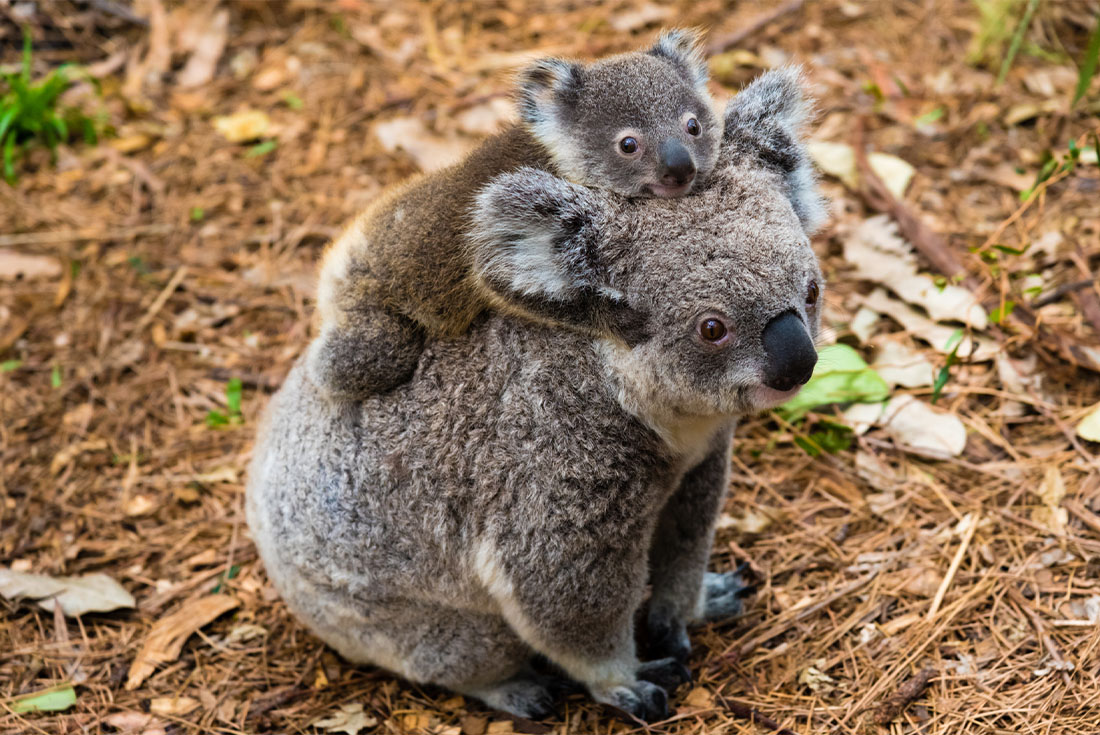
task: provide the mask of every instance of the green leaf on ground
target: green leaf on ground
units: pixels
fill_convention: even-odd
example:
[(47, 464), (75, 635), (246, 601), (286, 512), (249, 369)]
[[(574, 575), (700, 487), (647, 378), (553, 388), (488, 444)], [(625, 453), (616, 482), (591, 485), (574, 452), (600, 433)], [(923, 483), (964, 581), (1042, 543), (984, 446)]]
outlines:
[(795, 421), (801, 418), (809, 411), (816, 407), (835, 403), (874, 402), (885, 400), (889, 394), (889, 389), (882, 377), (867, 364), (854, 348), (843, 344), (834, 344), (819, 350), (818, 361), (811, 378), (799, 394), (779, 408), (782, 416), (789, 421)]
[(38, 711), (45, 712), (53, 712), (66, 710), (76, 703), (76, 694), (72, 684), (65, 684), (20, 697), (11, 701), (8, 705), (14, 713), (25, 713)]

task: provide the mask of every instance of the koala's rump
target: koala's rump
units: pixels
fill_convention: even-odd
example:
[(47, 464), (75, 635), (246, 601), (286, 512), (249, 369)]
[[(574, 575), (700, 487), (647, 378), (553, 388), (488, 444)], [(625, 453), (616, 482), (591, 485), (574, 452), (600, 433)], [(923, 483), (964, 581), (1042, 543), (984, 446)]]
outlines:
[[(609, 505), (624, 500), (603, 490), (632, 481), (631, 475), (654, 471), (655, 444), (637, 422), (618, 408), (587, 338), (494, 316), (458, 340), (430, 343), (411, 383), (360, 404), (341, 405), (325, 400), (297, 365), (269, 406), (266, 426), (257, 442), (249, 486), (249, 521), (273, 580), (285, 596), (287, 584), (278, 578), (307, 578), (320, 589), (336, 589), (363, 604), (397, 597), (442, 601), (459, 608), (484, 609), (489, 603), (470, 565), (479, 541), (504, 534), (517, 539), (537, 538), (523, 529), (551, 515), (567, 529), (586, 529), (610, 514)], [(626, 519), (599, 533), (607, 543), (648, 531)], [(546, 558), (542, 574), (555, 575), (554, 559), (546, 550), (516, 548), (527, 559)], [(640, 524), (650, 514), (639, 508)], [(656, 498), (639, 498), (640, 503), (658, 502)], [(655, 483), (638, 481), (643, 489)]]

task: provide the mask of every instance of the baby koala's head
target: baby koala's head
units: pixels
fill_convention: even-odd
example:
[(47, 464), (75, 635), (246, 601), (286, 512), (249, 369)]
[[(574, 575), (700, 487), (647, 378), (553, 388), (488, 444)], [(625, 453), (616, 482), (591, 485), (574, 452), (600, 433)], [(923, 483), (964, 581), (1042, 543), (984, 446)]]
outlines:
[(697, 48), (697, 36), (690, 31), (676, 30), (663, 32), (651, 48), (585, 63), (553, 58), (538, 60), (522, 71), (519, 83), (519, 113), (537, 140), (545, 147), (561, 176), (581, 185), (607, 189), (629, 197), (678, 197), (698, 187), (715, 166), (722, 130), (706, 90), (707, 68)]

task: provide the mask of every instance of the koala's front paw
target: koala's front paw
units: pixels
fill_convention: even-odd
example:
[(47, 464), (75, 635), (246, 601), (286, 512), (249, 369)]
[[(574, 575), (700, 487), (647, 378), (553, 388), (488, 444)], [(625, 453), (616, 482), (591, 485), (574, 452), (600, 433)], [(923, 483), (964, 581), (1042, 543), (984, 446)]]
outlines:
[(631, 686), (619, 686), (611, 689), (597, 699), (621, 710), (634, 717), (646, 722), (655, 722), (668, 718), (668, 699), (667, 692), (663, 688), (647, 681), (640, 680)]
[(679, 660), (671, 657), (642, 663), (636, 674), (638, 678), (657, 685), (669, 692), (673, 692), (678, 686), (691, 682), (692, 678), (690, 670)]
[(685, 623), (678, 618), (662, 612), (656, 609), (651, 609), (646, 619), (646, 637), (648, 653), (656, 659), (672, 658), (685, 663), (690, 656), (691, 646)]
[(703, 618), (709, 621), (714, 621), (726, 619), (740, 615), (742, 611), (742, 599), (753, 592), (755, 588), (745, 584), (739, 573), (735, 572), (715, 573), (707, 572), (704, 577), (704, 603)]

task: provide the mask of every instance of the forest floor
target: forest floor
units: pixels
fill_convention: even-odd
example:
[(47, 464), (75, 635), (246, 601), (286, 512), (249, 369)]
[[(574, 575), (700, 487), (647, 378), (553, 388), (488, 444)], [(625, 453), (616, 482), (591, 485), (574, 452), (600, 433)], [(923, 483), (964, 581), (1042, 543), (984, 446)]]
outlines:
[[(1100, 171), (1095, 160), (1099, 80), (1073, 105), (1078, 73), (1100, 6), (1094, 1), (961, 0), (614, 3), (434, 2), (67, 2), (0, 3), (0, 64), (18, 64), (24, 22), (34, 35), (34, 77), (67, 60), (85, 63), (101, 89), (79, 84), (64, 99), (101, 115), (110, 132), (96, 145), (64, 144), (54, 166), (43, 149), (21, 158), (15, 185), (0, 184), (0, 570), (64, 577), (104, 572), (134, 596), (134, 607), (72, 616), (56, 602), (0, 598), (0, 733), (426, 732), (446, 735), (518, 732), (1088, 734), (1100, 733), (1100, 449), (1078, 425), (1100, 399), (1100, 294)], [(737, 432), (732, 487), (711, 563), (721, 570), (747, 560), (758, 588), (739, 620), (694, 630), (693, 683), (673, 696), (674, 717), (645, 729), (574, 695), (548, 723), (520, 722), (460, 697), (343, 662), (291, 617), (266, 578), (241, 514), (244, 474), (262, 408), (311, 337), (316, 264), (327, 241), (386, 185), (459, 156), (509, 117), (509, 74), (534, 55), (599, 56), (638, 47), (672, 24), (704, 28), (720, 103), (765, 68), (799, 61), (820, 104), (813, 139), (868, 148), (915, 169), (898, 202), (872, 190), (868, 177), (822, 178), (833, 220), (815, 240), (827, 278), (827, 340), (851, 344), (868, 362), (900, 360), (915, 371), (890, 381), (891, 406), (923, 410), (907, 422), (874, 413), (856, 435), (836, 408), (820, 409), (794, 424), (772, 413), (744, 423)], [(960, 314), (927, 315), (879, 271), (883, 257), (907, 264), (908, 240), (922, 272), (944, 277), (982, 303), (965, 332), (979, 347), (950, 356)], [(25, 712), (44, 689), (62, 699), (55, 712)], [(1012, 33), (1031, 7), (1037, 6), (1011, 62)], [(823, 149), (838, 172), (851, 165), (841, 145)], [(949, 367), (934, 407), (934, 378)], [(904, 220), (893, 234), (880, 212)]]

